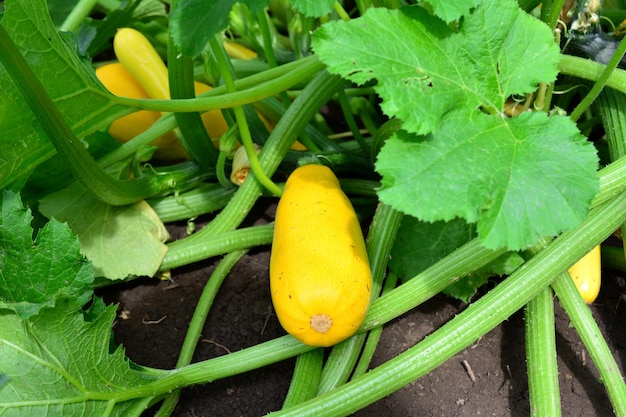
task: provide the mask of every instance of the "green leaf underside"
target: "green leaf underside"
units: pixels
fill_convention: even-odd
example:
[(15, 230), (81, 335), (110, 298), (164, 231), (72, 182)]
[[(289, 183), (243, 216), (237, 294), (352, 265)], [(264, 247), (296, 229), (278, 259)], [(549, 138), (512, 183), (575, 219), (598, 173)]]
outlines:
[(553, 236), (577, 225), (585, 218), (590, 201), (598, 189), (596, 173), (597, 159), (595, 149), (578, 131), (574, 123), (569, 118), (558, 116), (549, 118), (545, 113), (525, 113), (512, 119), (480, 115), (469, 122), (469, 118), (447, 119), (436, 133), (423, 138), (401, 131), (389, 139), (379, 154), (377, 169), (383, 176), (382, 187), (379, 193), (381, 200), (405, 212), (426, 221), (449, 220), (458, 217), (477, 223), (478, 235), (486, 246), (492, 248), (506, 247), (512, 250), (523, 249), (534, 243), (539, 236)]
[[(404, 216), (392, 249), (389, 264), (389, 269), (402, 280), (409, 280), (417, 275), (475, 237), (474, 226), (467, 223), (461, 219), (455, 219), (448, 222), (439, 221), (430, 223), (421, 221), (411, 216)], [(464, 302), (469, 302), (479, 287), (485, 284), (490, 277), (510, 274), (523, 263), (523, 259), (515, 252), (510, 252), (503, 255), (495, 261), (454, 283), (446, 288), (443, 292)]]
[(334, 4), (335, 0), (312, 1), (308, 0), (292, 0), (291, 3), (293, 8), (301, 13), (306, 16), (313, 17), (319, 17), (327, 14), (331, 12)]
[(67, 300), (60, 301), (55, 308), (46, 308), (37, 316), (24, 321), (14, 314), (3, 314), (0, 329), (0, 371), (9, 377), (8, 383), (0, 391), (0, 415), (23, 416), (125, 416), (139, 416), (154, 398), (148, 397), (116, 403), (116, 395), (129, 389), (143, 386), (151, 380), (132, 371), (121, 347), (109, 354), (111, 327), (116, 315), (116, 306), (103, 307), (101, 300), (97, 299), (98, 309), (103, 311), (90, 321), (85, 321), (82, 312)]
[[(115, 118), (125, 108), (111, 103), (108, 94), (96, 79), (90, 63), (85, 59), (80, 59), (77, 54), (75, 38), (69, 34), (59, 35), (51, 21), (44, 0), (8, 0), (5, 4), (5, 13), (2, 20), (2, 24), (22, 51), (31, 68), (40, 80), (75, 133), (80, 137), (104, 126)], [(4, 186), (29, 172), (40, 163), (53, 155), (55, 150), (7, 73), (0, 66), (0, 87), (3, 97), (0, 103), (0, 174), (0, 186)]]
[[(236, 0), (218, 0), (214, 1), (196, 0), (180, 0), (177, 7), (170, 16), (169, 24), (175, 44), (183, 54), (194, 57), (200, 54), (206, 47), (209, 40), (215, 35), (227, 27), (229, 14)], [(259, 10), (267, 5), (268, 0), (245, 0), (241, 2), (245, 4), (253, 11)]]
[(483, 0), (429, 0), (428, 3), (432, 6), (434, 14), (436, 15), (446, 22), (451, 22), (458, 19), (462, 16), (467, 15), (471, 8), (475, 7), (480, 4)]
[(45, 306), (54, 306), (58, 298), (63, 297), (71, 298), (78, 307), (84, 305), (92, 295), (93, 268), (81, 254), (78, 239), (74, 236), (66, 225), (54, 220), (39, 230), (34, 243), (32, 238), (33, 230), (30, 224), (32, 218), (30, 210), (23, 207), (17, 195), (5, 189), (0, 205), (0, 308), (6, 308), (16, 311), (20, 318), (27, 318), (36, 315)]
[(154, 276), (167, 252), (167, 247), (164, 243), (169, 236), (163, 224), (150, 206), (144, 201), (126, 206), (112, 206), (102, 202), (77, 182), (68, 187), (45, 197), (41, 200), (40, 211), (45, 215), (68, 223), (73, 232), (77, 234), (80, 240), (82, 253), (93, 263), (96, 276), (114, 280), (123, 279), (129, 276)]
[(541, 235), (554, 235), (574, 227), (586, 216), (589, 204), (598, 189), (596, 174), (597, 162), (595, 148), (588, 143), (569, 119), (538, 114), (526, 114), (508, 120), (501, 116), (507, 97), (534, 92), (540, 82), (549, 83), (556, 78), (559, 51), (547, 26), (520, 10), (515, 1), (485, 1), (463, 20), (458, 33), (417, 5), (398, 10), (370, 9), (363, 17), (347, 22), (333, 22), (324, 26), (314, 34), (314, 49), (330, 70), (358, 84), (376, 79), (375, 89), (382, 100), (381, 107), (387, 115), (401, 119), (405, 130), (388, 139), (379, 156), (375, 168), (383, 176), (379, 199), (406, 213), (425, 221), (449, 220), (459, 217), (474, 223), (481, 241), (489, 248), (506, 247), (513, 250), (529, 247)]
[[(371, 9), (360, 18), (347, 22), (333, 22), (326, 24), (314, 34), (314, 50), (331, 71), (359, 84), (376, 79), (375, 89), (383, 100), (381, 107), (386, 114), (402, 119), (406, 130), (420, 134), (426, 134), (436, 130), (440, 120), (456, 110), (473, 109), (476, 114), (482, 108), (502, 112), (506, 98), (513, 94), (521, 94), (533, 92), (539, 82), (552, 82), (556, 77), (559, 51), (547, 26), (521, 11), (514, 0), (488, 2), (466, 17), (458, 34), (453, 32), (447, 25), (418, 6), (407, 7), (399, 10)], [(535, 65), (541, 57), (541, 66)]]

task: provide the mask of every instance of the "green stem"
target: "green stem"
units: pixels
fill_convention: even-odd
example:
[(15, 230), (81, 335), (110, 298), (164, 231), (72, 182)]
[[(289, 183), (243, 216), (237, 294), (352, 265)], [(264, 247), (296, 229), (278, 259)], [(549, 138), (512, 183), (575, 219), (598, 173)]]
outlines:
[(92, 10), (98, 2), (98, 0), (79, 0), (70, 13), (66, 18), (58, 30), (63, 31), (76, 31), (84, 19), (90, 14)]
[(147, 201), (158, 215), (162, 222), (166, 223), (198, 217), (198, 216), (216, 211), (224, 207), (232, 197), (235, 191), (235, 187), (224, 187), (219, 184), (203, 184), (189, 191), (160, 198), (148, 199)]
[[(595, 82), (600, 81), (605, 73), (606, 66), (590, 60), (573, 56), (562, 54), (558, 66), (559, 70), (563, 75), (568, 75)], [(619, 69), (615, 69), (610, 74), (606, 80), (606, 86), (621, 92), (626, 93), (626, 71)]]
[(171, 178), (146, 177), (130, 180), (116, 180), (102, 170), (89, 154), (81, 142), (77, 139), (41, 83), (37, 78), (20, 52), (4, 28), (0, 24), (0, 62), (19, 90), (45, 132), (76, 178), (88, 189), (103, 201), (113, 205), (122, 205), (129, 204), (148, 197), (170, 188)]
[(567, 313), (572, 325), (576, 329), (589, 353), (600, 376), (600, 380), (606, 388), (616, 416), (626, 417), (626, 385), (622, 374), (596, 322), (593, 317), (589, 308), (583, 301), (568, 273), (561, 273), (552, 284), (559, 301)]
[[(382, 335), (383, 327), (382, 325), (370, 330), (367, 336), (367, 339), (360, 357), (352, 375), (352, 379), (356, 378), (364, 374), (368, 371), (379, 341)], [(396, 287), (397, 282), (397, 278), (394, 274), (390, 274), (385, 281), (382, 293), (383, 296), (387, 294)]]
[(333, 8), (340, 18), (345, 21), (351, 21), (350, 17), (341, 4), (337, 1), (335, 1), (333, 5)]
[[(228, 253), (218, 265), (207, 282), (201, 295), (198, 301), (183, 343), (176, 366), (178, 368), (185, 366), (190, 364), (209, 312), (214, 300), (221, 285), (231, 269), (242, 257), (247, 252), (243, 250)], [(158, 411), (154, 417), (165, 417), (170, 415), (173, 411), (178, 401), (180, 394), (180, 390), (176, 390), (166, 398)]]
[(208, 237), (192, 244), (188, 244), (183, 247), (171, 245), (160, 267), (161, 272), (168, 270), (212, 257), (235, 251), (241, 250), (263, 245), (267, 245), (271, 243), (273, 235), (273, 223), (260, 226), (254, 226), (230, 231)]
[(564, 4), (566, 0), (554, 0), (552, 1), (543, 2), (541, 12), (541, 20), (547, 24), (553, 31), (555, 28)]
[[(614, 161), (626, 156), (626, 95), (613, 90), (608, 89), (601, 92), (596, 103), (596, 106), (600, 114), (605, 132), (608, 144), (610, 159)], [(626, 236), (626, 224), (621, 226), (622, 236)], [(623, 252), (623, 258), (626, 259), (626, 246), (622, 242)], [(622, 43), (626, 46), (626, 41)]]
[(135, 107), (139, 109), (167, 112), (203, 112), (216, 109), (231, 108), (248, 104), (270, 97), (292, 87), (297, 84), (309, 79), (324, 68), (324, 64), (320, 62), (315, 55), (290, 64), (286, 64), (240, 80), (234, 84), (237, 91), (226, 94), (228, 90), (226, 86), (220, 86), (201, 94), (197, 98), (191, 99), (162, 100), (148, 99), (138, 99), (116, 96), (111, 96), (111, 101), (115, 103)]
[(605, 85), (607, 85), (608, 79), (615, 70), (626, 52), (626, 42), (620, 42), (618, 47), (598, 79), (594, 84), (590, 91), (587, 94), (571, 113), (570, 118), (575, 121), (588, 109), (601, 92)]
[[(310, 124), (307, 124), (304, 130), (305, 133), (315, 144), (322, 151), (342, 152), (345, 150), (334, 141), (329, 139), (326, 135)], [(274, 98), (270, 98), (254, 103), (253, 105), (260, 113), (274, 121), (279, 121), (283, 116), (286, 111), (284, 106), (279, 101)], [(315, 150), (315, 148), (310, 148), (311, 152)]]
[[(252, 139), (246, 118), (242, 107), (238, 106), (233, 108), (235, 115), (242, 143), (245, 149), (250, 165), (252, 171), (260, 183), (268, 190), (277, 196), (282, 196), (282, 191), (266, 174), (260, 164)], [(228, 64), (228, 58), (224, 50), (220, 39), (216, 36), (209, 41), (209, 44), (219, 65), (222, 77), (229, 92), (232, 93), (236, 91), (231, 67)]]
[(297, 358), (291, 383), (285, 399), (282, 408), (286, 409), (315, 397), (317, 392), (324, 358), (324, 349), (319, 348), (300, 354)]
[(320, 417), (331, 416), (335, 417), (348, 415), (382, 398), (392, 392), (425, 375), (462, 350), (512, 315), (551, 283), (552, 279), (585, 254), (589, 243), (598, 244), (626, 219), (626, 194), (622, 194), (610, 202), (592, 211), (586, 221), (574, 230), (564, 233), (495, 288), (418, 344), (370, 372), (328, 393), (286, 410), (271, 414), (277, 416)]
[[(182, 143), (185, 149), (193, 160), (204, 166), (214, 166), (217, 160), (218, 152), (215, 147), (205, 128), (199, 113), (174, 113), (178, 125), (182, 136)], [(171, 99), (180, 99), (195, 98), (194, 71), (194, 61), (189, 57), (181, 54), (174, 41), (170, 32), (168, 40), (168, 54), (167, 58), (170, 95)], [(170, 14), (178, 7), (178, 0), (170, 0)]]
[(338, 100), (344, 116), (344, 120), (346, 121), (351, 132), (357, 142), (360, 146), (362, 150), (365, 154), (370, 154), (372, 149), (369, 149), (360, 131), (349, 104), (348, 99), (345, 93), (341, 89), (338, 93)]
[(551, 289), (547, 288), (542, 291), (527, 304), (525, 314), (526, 336), (526, 352), (528, 374), (529, 394), (531, 410), (531, 416), (557, 417), (561, 415), (560, 398), (556, 352), (555, 322), (554, 315), (553, 295)]

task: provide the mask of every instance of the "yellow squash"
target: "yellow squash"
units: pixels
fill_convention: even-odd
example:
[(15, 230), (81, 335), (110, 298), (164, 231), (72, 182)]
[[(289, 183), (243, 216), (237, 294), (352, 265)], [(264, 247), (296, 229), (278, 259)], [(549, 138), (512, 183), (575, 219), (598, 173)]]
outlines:
[(600, 245), (598, 245), (571, 267), (568, 271), (582, 297), (587, 304), (591, 304), (596, 298), (599, 293), (601, 282), (601, 252)]
[[(120, 63), (112, 63), (98, 67), (95, 71), (97, 77), (110, 93), (119, 96), (145, 99), (150, 98), (148, 94), (126, 68)], [(115, 139), (122, 143), (125, 143), (146, 130), (161, 117), (161, 113), (153, 111), (141, 110), (116, 120), (110, 125), (109, 132)], [(162, 146), (176, 140), (175, 134), (171, 132), (151, 143), (155, 146)]]
[(371, 297), (372, 278), (363, 235), (352, 205), (341, 189), (338, 180), (329, 168), (319, 165), (307, 165), (296, 169), (285, 184), (285, 189), (277, 207), (270, 265), (270, 283), (272, 300), (278, 319), (285, 330), (304, 344), (315, 346), (331, 346), (353, 335), (361, 325), (368, 309)]

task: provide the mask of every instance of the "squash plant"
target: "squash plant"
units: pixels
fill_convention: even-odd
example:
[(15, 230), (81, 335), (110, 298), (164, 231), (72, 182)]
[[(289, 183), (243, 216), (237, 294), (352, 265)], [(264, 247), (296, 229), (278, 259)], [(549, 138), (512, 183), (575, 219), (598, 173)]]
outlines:
[[(180, 390), (298, 356), (292, 384), (279, 415), (340, 416), (354, 412), (428, 373), (526, 306), (528, 373), (531, 405), (536, 415), (560, 415), (551, 294), (556, 294), (589, 351), (617, 416), (626, 416), (626, 384), (588, 308), (566, 271), (626, 222), (626, 166), (623, 124), (626, 73), (618, 68), (626, 46), (599, 32), (599, 2), (580, 1), (569, 11), (562, 1), (466, 0), (420, 2), (359, 0), (355, 2), (171, 0), (167, 7), (159, 1), (77, 1), (69, 14), (64, 1), (8, 0), (3, 3), (0, 37), (0, 88), (3, 93), (0, 115), (0, 214), (0, 415), (133, 416), (160, 402), (159, 417), (171, 414)], [(240, 227), (258, 198), (278, 198), (283, 192), (282, 181), (301, 164), (329, 165), (349, 198), (366, 201), (360, 219), (368, 231), (365, 242), (371, 270), (371, 304), (355, 335), (332, 347), (324, 363), (324, 351), (286, 336), (211, 360), (190, 364), (205, 316), (220, 284), (247, 249), (270, 244), (275, 237), (273, 225)], [(145, 275), (166, 277), (171, 269), (216, 256), (224, 256), (202, 294), (175, 369), (155, 369), (128, 362), (122, 347), (110, 348), (110, 333), (116, 310), (93, 295), (93, 289)], [(94, 70), (112, 57), (110, 43), (117, 28), (133, 27), (145, 34), (167, 62), (170, 99), (114, 96), (99, 82)], [(441, 292), (473, 302), (465, 311), (399, 356), (366, 373), (383, 325)], [(111, 123), (140, 109), (160, 113), (160, 118), (122, 145), (107, 133)], [(152, 164), (153, 142), (174, 129), (190, 159), (181, 163)], [(181, 239), (169, 242), (164, 222), (188, 220), (216, 211), (209, 224)], [(250, 161), (250, 172), (239, 188), (227, 181), (236, 140), (240, 141)], [(199, 114), (220, 109), (229, 127), (215, 148)], [(253, 60), (230, 59), (223, 41), (240, 43), (258, 54)], [(479, 298), (474, 293), (482, 281), (494, 275), (504, 276), (496, 286)], [(600, 48), (590, 51), (571, 48), (590, 36), (600, 36)], [(340, 110), (338, 120), (325, 120), (319, 110), (326, 105)], [(617, 8), (606, 11), (617, 34), (623, 13)], [(214, 85), (195, 97), (195, 81)], [(607, 130), (606, 143), (594, 134), (601, 125)], [(302, 239), (323, 244), (313, 233), (303, 233)], [(290, 150), (297, 139), (308, 149)], [(271, 133), (259, 115), (272, 123)]]

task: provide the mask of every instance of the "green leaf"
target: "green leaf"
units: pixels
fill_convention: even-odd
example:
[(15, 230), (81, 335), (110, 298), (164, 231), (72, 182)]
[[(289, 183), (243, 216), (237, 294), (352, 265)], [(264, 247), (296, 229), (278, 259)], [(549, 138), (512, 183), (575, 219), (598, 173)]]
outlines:
[(383, 201), (404, 212), (426, 221), (449, 220), (459, 216), (470, 222), (477, 222), (477, 234), (486, 247), (516, 250), (528, 247), (540, 236), (554, 236), (579, 224), (586, 216), (590, 202), (598, 189), (596, 170), (598, 160), (594, 146), (583, 137), (569, 118), (560, 116), (549, 117), (544, 113), (524, 113), (512, 119), (483, 115), (471, 116), (458, 112), (456, 119), (449, 117), (434, 134), (421, 138), (400, 130), (386, 142), (379, 155), (376, 168), (383, 176), (379, 197)]
[(167, 247), (164, 243), (169, 237), (167, 230), (152, 208), (144, 200), (128, 206), (112, 206), (104, 203), (77, 182), (66, 188), (43, 198), (40, 203), (40, 210), (45, 216), (67, 222), (72, 231), (77, 234), (81, 244), (81, 251), (93, 263), (96, 276), (116, 280), (134, 276), (155, 276), (167, 251)]
[[(205, 48), (209, 40), (215, 35), (227, 27), (229, 14), (236, 0), (216, 0), (212, 1), (200, 0), (180, 0), (175, 10), (171, 13), (169, 23), (172, 36), (176, 45), (183, 54), (194, 57), (200, 54)], [(247, 5), (253, 11), (259, 10), (268, 5), (269, 0), (245, 0), (240, 2)]]
[(469, 241), (476, 235), (471, 226), (461, 219), (457, 219), (447, 222), (440, 221), (431, 223), (421, 221), (411, 216), (404, 216), (393, 246), (389, 262), (389, 267), (400, 280), (408, 280), (426, 269), (448, 254)]
[(523, 94), (533, 92), (539, 82), (551, 82), (556, 78), (559, 50), (548, 27), (520, 10), (514, 0), (487, 1), (464, 19), (458, 33), (453, 31), (442, 21), (417, 5), (397, 10), (378, 8), (369, 9), (362, 17), (348, 22), (338, 21), (327, 23), (314, 33), (313, 46), (316, 53), (331, 71), (359, 84), (377, 79), (375, 89), (382, 99), (381, 108), (388, 116), (402, 118), (406, 130), (420, 134), (426, 134), (435, 131), (441, 119), (459, 109), (472, 109), (475, 114), (485, 109), (492, 113), (501, 112), (508, 97), (513, 94)]
[(310, 17), (318, 17), (329, 14), (332, 10), (335, 0), (309, 1), (311, 0), (291, 0), (292, 7), (304, 15)]
[[(89, 61), (79, 57), (77, 53), (75, 35), (69, 34), (59, 35), (49, 17), (44, 0), (7, 0), (5, 4), (6, 10), (1, 23), (24, 54), (28, 62), (77, 136), (82, 137), (108, 124), (124, 111), (124, 107), (112, 104), (110, 95), (98, 81)], [(29, 173), (40, 163), (54, 155), (55, 150), (9, 76), (0, 66), (0, 90), (3, 96), (0, 106), (0, 188)]]
[(7, 308), (15, 311), (21, 319), (37, 315), (44, 306), (54, 306), (59, 298), (68, 298), (79, 307), (85, 304), (92, 295), (93, 267), (81, 254), (78, 240), (66, 225), (52, 219), (46, 226), (40, 229), (33, 243), (33, 230), (30, 224), (32, 220), (31, 211), (23, 207), (18, 195), (10, 191), (4, 190), (0, 204), (0, 308)]
[(460, 17), (468, 14), (471, 8), (478, 6), (482, 0), (429, 0), (428, 2), (432, 7), (435, 14), (446, 22), (451, 22), (460, 18)]
[[(8, 375), (9, 381), (0, 391), (0, 415), (23, 416), (62, 416), (66, 417), (93, 416), (139, 416), (155, 398), (146, 395), (136, 399), (124, 400), (121, 396), (125, 391), (143, 386), (153, 380), (149, 377), (131, 369), (122, 349), (118, 348), (113, 353), (109, 353), (111, 329), (116, 313), (116, 306), (106, 307), (100, 315), (92, 315), (92, 321), (85, 321), (81, 310), (76, 308), (69, 300), (63, 300), (54, 308), (46, 308), (37, 316), (23, 321), (17, 314), (1, 312), (0, 341), (0, 372)], [(95, 304), (102, 305), (102, 301), (97, 299)]]
[[(389, 263), (390, 270), (402, 280), (409, 280), (417, 275), (475, 237), (474, 227), (459, 218), (446, 222), (440, 221), (431, 223), (422, 221), (410, 216), (404, 216), (393, 246)], [(443, 292), (466, 303), (470, 301), (479, 287), (485, 284), (491, 276), (510, 274), (525, 261), (515, 251), (503, 255), (493, 262), (450, 285)]]

